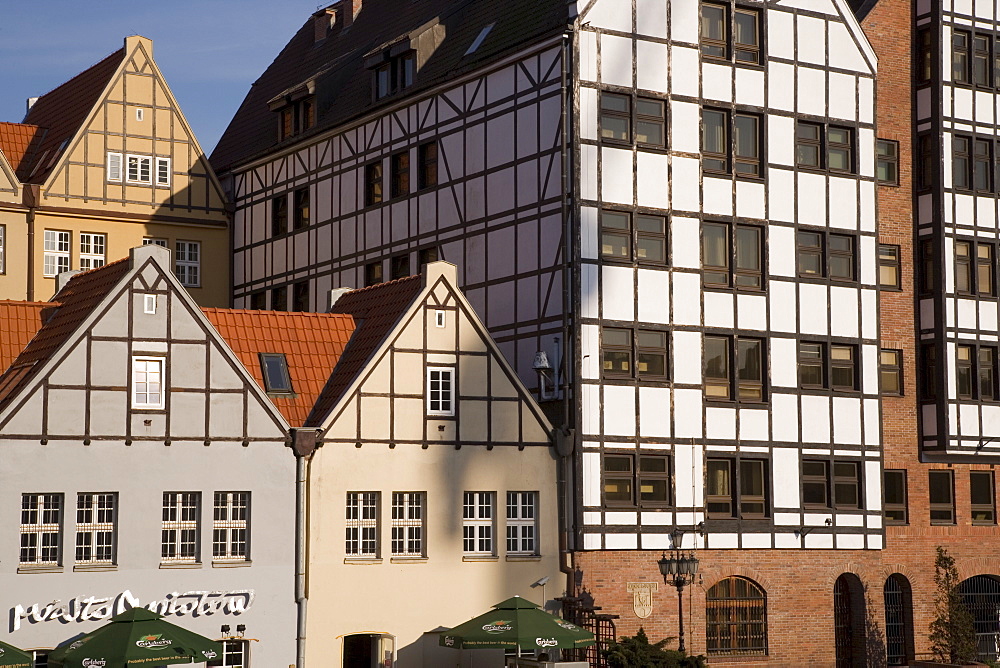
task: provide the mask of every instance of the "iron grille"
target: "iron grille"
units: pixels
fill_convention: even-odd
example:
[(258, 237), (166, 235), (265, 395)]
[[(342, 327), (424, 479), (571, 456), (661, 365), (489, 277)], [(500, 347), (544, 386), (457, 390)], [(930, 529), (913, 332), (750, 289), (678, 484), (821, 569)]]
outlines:
[(851, 594), (847, 580), (842, 576), (837, 579), (834, 589), (834, 614), (835, 634), (836, 664), (837, 668), (852, 668), (854, 664), (853, 657)]
[(1000, 656), (1000, 581), (991, 576), (977, 575), (963, 581), (959, 587), (959, 591), (966, 606), (974, 618), (974, 625), (976, 633), (978, 660), (982, 662), (996, 662)]

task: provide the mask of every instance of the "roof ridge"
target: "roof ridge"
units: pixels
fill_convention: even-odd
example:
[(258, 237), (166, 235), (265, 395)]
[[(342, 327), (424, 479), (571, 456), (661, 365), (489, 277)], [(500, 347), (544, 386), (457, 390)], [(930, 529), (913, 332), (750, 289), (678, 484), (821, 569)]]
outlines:
[[(36, 104), (45, 97), (72, 83), (76, 80), (90, 71), (103, 64), (117, 54), (121, 54), (121, 58), (125, 56), (125, 48), (123, 46), (79, 72), (74, 76), (41, 95), (37, 96)], [(31, 113), (29, 108), (28, 113)]]
[(102, 270), (108, 267), (111, 267), (131, 259), (127, 256), (105, 264), (99, 267), (81, 271), (73, 275), (67, 285), (78, 278), (89, 275)]
[(4, 300), (0, 299), (0, 305), (13, 305), (13, 304), (29, 306), (53, 306), (60, 305), (62, 302), (42, 301), (12, 300)]

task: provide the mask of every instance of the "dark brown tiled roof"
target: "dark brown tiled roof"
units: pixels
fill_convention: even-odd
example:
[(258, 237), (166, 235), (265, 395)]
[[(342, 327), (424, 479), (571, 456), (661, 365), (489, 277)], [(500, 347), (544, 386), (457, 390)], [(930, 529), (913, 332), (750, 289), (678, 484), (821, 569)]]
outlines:
[(45, 315), (44, 310), (58, 307), (59, 303), (47, 302), (5, 301), (0, 301), (0, 372), (6, 370), (36, 334), (42, 326)]
[(34, 373), (66, 340), (80, 325), (97, 305), (130, 269), (129, 258), (124, 258), (99, 268), (76, 275), (67, 284), (53, 299), (59, 306), (0, 378), (0, 407), (4, 406), (30, 379)]
[(33, 150), (28, 160), (22, 161), (17, 171), (18, 178), (25, 183), (43, 183), (64, 148), (63, 144), (74, 137), (122, 61), (125, 54), (124, 49), (119, 49), (98, 63), (39, 98), (24, 117), (24, 123), (36, 125), (46, 129), (44, 137)]
[(374, 353), (398, 323), (423, 288), (423, 277), (418, 275), (396, 280), (349, 292), (339, 298), (331, 312), (335, 314), (346, 314), (352, 316), (356, 325), (355, 331), (308, 418), (304, 425), (314, 427), (319, 426), (357, 376), (369, 363)]
[[(268, 100), (311, 79), (316, 79), (317, 125), (310, 134), (332, 128), (365, 114), (380, 106), (396, 103), (401, 96), (392, 95), (376, 102), (372, 101), (371, 72), (364, 67), (364, 56), (378, 47), (415, 34), (416, 29), (438, 22), (443, 25), (444, 39), (417, 74), (413, 85), (406, 90), (407, 95), (432, 87), (565, 29), (568, 21), (568, 2), (564, 0), (365, 0), (352, 26), (342, 31), (336, 28), (323, 42), (315, 43), (313, 21), (310, 17), (251, 88), (212, 155), (211, 163), (218, 173), (277, 147), (278, 115), (268, 109)], [(492, 23), (496, 24), (476, 52), (465, 57), (466, 51), (483, 28)], [(294, 144), (301, 136), (285, 141)]]
[(293, 427), (302, 426), (327, 382), (355, 329), (354, 319), (348, 314), (298, 313), (204, 308), (203, 312), (253, 377), (261, 388), (265, 389), (259, 357), (259, 353), (281, 353), (285, 355), (294, 395), (270, 395), (270, 399)]
[(16, 172), (27, 154), (32, 151), (33, 143), (37, 146), (45, 134), (44, 130), (35, 125), (16, 123), (0, 122), (0, 150), (6, 158), (12, 169)]

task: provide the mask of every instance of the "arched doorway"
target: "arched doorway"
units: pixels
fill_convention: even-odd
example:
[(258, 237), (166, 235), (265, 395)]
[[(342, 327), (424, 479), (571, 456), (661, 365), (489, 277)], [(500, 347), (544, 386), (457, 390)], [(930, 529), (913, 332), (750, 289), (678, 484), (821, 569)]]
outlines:
[(834, 619), (836, 662), (837, 668), (862, 668), (866, 665), (865, 656), (865, 607), (863, 585), (857, 576), (846, 572), (837, 578), (834, 588)]
[(1000, 579), (987, 575), (977, 575), (964, 580), (959, 586), (958, 590), (966, 606), (974, 618), (974, 624), (976, 633), (978, 660), (984, 662), (996, 662), (1000, 656)]
[(885, 626), (887, 665), (906, 665), (914, 658), (912, 618), (912, 597), (910, 584), (905, 576), (896, 573), (889, 576), (885, 582), (884, 589)]

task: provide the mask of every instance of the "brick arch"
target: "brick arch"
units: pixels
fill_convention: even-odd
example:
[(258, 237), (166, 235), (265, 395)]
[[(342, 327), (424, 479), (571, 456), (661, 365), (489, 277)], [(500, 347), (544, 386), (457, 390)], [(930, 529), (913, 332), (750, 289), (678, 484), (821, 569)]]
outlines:
[(898, 574), (906, 578), (912, 588), (914, 581), (919, 578), (907, 565), (898, 563), (896, 564), (883, 564), (877, 573), (880, 577), (883, 584), (892, 574)]
[(742, 577), (752, 581), (765, 591), (765, 595), (772, 588), (772, 584), (766, 575), (752, 568), (737, 565), (727, 566), (725, 570), (720, 569), (717, 577), (711, 581), (705, 580), (703, 587), (706, 592), (713, 586), (720, 581), (728, 577)]
[(832, 567), (828, 570), (826, 580), (827, 587), (831, 592), (836, 582), (841, 575), (850, 574), (858, 578), (864, 590), (867, 591), (869, 587), (868, 579), (865, 575), (869, 568), (861, 564), (850, 562), (846, 562), (838, 567)]
[(977, 575), (989, 575), (1000, 579), (1000, 558), (992, 557), (979, 557), (972, 559), (956, 559), (956, 568), (962, 581)]

